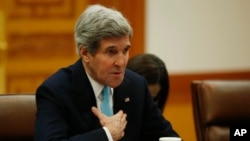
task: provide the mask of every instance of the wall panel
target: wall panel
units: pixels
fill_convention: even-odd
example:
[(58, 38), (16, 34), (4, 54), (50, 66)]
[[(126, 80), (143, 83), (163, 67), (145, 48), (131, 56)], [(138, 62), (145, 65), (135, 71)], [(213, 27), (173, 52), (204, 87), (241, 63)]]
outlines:
[(74, 25), (78, 17), (88, 4), (98, 3), (114, 7), (122, 12), (128, 19), (134, 29), (134, 36), (132, 40), (132, 48), (130, 53), (131, 57), (135, 54), (142, 53), (144, 46), (144, 25), (144, 1), (140, 0), (135, 2), (131, 0), (125, 1), (109, 1), (101, 0), (99, 1), (91, 0), (15, 0), (3, 1), (4, 9), (6, 16), (6, 36), (8, 45), (8, 49), (6, 51), (6, 89), (8, 93), (34, 93), (38, 85), (46, 78), (53, 73), (59, 68), (64, 67), (75, 62), (78, 57), (75, 52), (75, 48), (73, 36)]

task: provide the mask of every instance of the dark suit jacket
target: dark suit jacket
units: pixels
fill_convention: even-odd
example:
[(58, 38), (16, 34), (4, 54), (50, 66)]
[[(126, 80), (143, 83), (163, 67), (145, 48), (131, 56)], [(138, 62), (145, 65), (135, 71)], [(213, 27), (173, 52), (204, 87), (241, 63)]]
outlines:
[[(80, 59), (74, 65), (61, 69), (49, 78), (42, 84), (38, 87), (36, 94), (37, 110), (35, 128), (35, 140), (38, 141), (58, 140), (87, 141), (108, 141), (105, 132), (99, 123), (99, 120), (92, 114), (91, 109), (92, 106), (96, 106), (96, 101), (93, 90)], [(148, 90), (146, 81), (140, 76), (126, 69), (126, 71), (124, 79), (121, 85), (114, 89), (114, 108), (113, 106), (114, 113), (121, 109), (127, 114), (127, 120), (128, 122), (125, 131), (125, 136), (120, 140), (125, 141), (158, 141), (159, 137), (166, 136), (178, 136), (172, 128), (170, 123), (162, 116), (161, 112), (153, 102)]]

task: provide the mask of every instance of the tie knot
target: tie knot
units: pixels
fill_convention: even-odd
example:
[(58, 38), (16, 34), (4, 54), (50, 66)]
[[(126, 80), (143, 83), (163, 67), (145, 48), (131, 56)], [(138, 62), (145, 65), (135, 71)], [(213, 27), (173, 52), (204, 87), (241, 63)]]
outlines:
[(104, 87), (102, 91), (102, 96), (106, 95), (107, 97), (109, 95), (110, 91), (110, 87), (108, 86), (104, 86)]

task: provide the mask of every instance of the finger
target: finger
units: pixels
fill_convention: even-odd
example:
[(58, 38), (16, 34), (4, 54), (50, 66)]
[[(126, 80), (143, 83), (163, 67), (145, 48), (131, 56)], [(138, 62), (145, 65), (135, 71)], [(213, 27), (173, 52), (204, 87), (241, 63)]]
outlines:
[(121, 118), (123, 114), (123, 112), (124, 111), (120, 110), (113, 116), (119, 117), (117, 118)]
[(91, 110), (92, 112), (99, 120), (105, 117), (105, 115), (100, 112), (97, 108), (93, 106), (92, 108), (91, 106)]
[(128, 115), (124, 114), (123, 113), (123, 116), (120, 120), (121, 128), (123, 131), (126, 127), (127, 123), (126, 116)]
[(121, 118), (121, 121), (125, 121), (127, 116), (127, 114), (123, 114)]
[(127, 123), (127, 121), (126, 121), (121, 125), (121, 129), (124, 130), (125, 130)]
[(125, 133), (123, 130), (122, 135), (123, 138), (125, 134)]

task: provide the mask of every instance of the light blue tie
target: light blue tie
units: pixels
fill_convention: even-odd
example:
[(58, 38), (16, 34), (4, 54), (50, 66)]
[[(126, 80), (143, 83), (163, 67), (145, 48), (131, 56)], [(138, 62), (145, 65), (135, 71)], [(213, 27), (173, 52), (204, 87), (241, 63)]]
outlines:
[(113, 114), (112, 110), (110, 106), (109, 99), (110, 91), (110, 87), (108, 86), (104, 86), (104, 87), (101, 94), (102, 94), (101, 109), (102, 113), (106, 115), (107, 116), (112, 116)]

